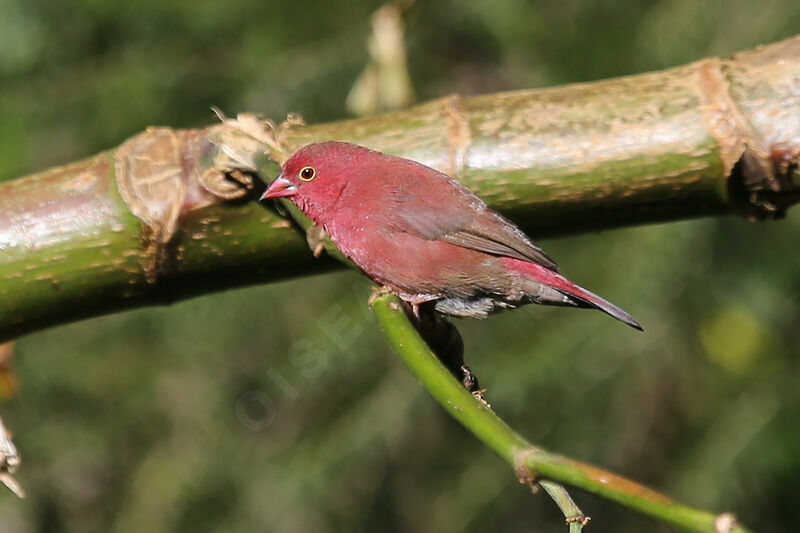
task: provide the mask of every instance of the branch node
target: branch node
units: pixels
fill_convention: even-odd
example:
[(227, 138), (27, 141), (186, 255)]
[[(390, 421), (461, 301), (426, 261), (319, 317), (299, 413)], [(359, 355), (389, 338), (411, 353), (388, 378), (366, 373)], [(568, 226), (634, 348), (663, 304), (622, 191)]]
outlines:
[(575, 522), (579, 523), (582, 527), (586, 527), (591, 520), (592, 517), (581, 514), (569, 517), (565, 519), (567, 525)]
[(462, 109), (462, 97), (458, 94), (454, 94), (444, 100), (444, 112), (446, 117), (445, 128), (446, 138), (448, 142), (448, 151), (449, 155), (448, 164), (448, 175), (458, 178), (461, 174), (465, 165), (465, 160), (466, 152), (472, 140), (472, 136), (469, 121)]
[(734, 212), (750, 220), (763, 220), (769, 218), (783, 218), (786, 208), (797, 201), (797, 189), (788, 177), (797, 164), (799, 147), (770, 147), (749, 122), (736, 103), (730, 92), (730, 83), (724, 72), (730, 62), (715, 58), (697, 62), (698, 88), (709, 131), (718, 144), (731, 206)]
[(177, 232), (181, 218), (186, 212), (224, 201), (238, 200), (249, 196), (255, 188), (254, 177), (260, 168), (256, 161), (257, 154), (267, 153), (274, 161), (282, 162), (291, 151), (286, 140), (290, 128), (303, 123), (298, 115), (290, 115), (280, 125), (252, 114), (240, 114), (234, 119), (228, 119), (217, 109), (213, 109), (223, 124), (200, 130), (177, 131), (166, 127), (152, 127), (126, 141), (115, 150), (114, 157), (117, 187), (121, 197), (133, 214), (143, 222), (142, 265), (147, 283), (153, 286), (165, 274), (169, 266), (169, 244)]
[(178, 220), (183, 206), (187, 188), (183, 170), (182, 136), (170, 128), (154, 127), (127, 140), (115, 152), (115, 167), (118, 191), (132, 213), (144, 223), (142, 264), (148, 283), (155, 284), (159, 275), (166, 263), (166, 247), (176, 232)]
[(539, 488), (538, 482), (540, 478), (538, 474), (526, 464), (526, 459), (536, 451), (534, 450), (527, 449), (514, 454), (514, 470), (519, 483), (527, 485), (534, 494), (538, 492)]

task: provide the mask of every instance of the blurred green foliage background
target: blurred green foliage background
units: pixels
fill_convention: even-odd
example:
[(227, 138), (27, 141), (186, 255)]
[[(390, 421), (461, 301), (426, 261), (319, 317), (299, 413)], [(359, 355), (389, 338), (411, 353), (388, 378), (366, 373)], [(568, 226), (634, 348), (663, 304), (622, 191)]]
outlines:
[[(0, 531), (9, 533), (167, 531), (222, 532), (281, 531), (566, 531), (562, 516), (545, 495), (531, 496), (504, 464), (439, 409), (384, 345), (365, 306), (370, 284), (351, 271), (341, 273), (218, 294), (165, 308), (139, 310), (49, 330), (18, 341), (14, 358), (17, 393), (5, 386), (2, 412), (25, 459), (19, 478), (30, 494), (24, 502), (0, 490)], [(561, 309), (532, 308), (462, 325), (469, 360), (497, 411), (535, 443), (613, 469), (696, 505), (733, 512), (759, 532), (790, 531), (800, 520), (800, 440), (799, 255), (800, 218), (793, 212), (781, 223), (754, 224), (730, 217), (633, 228), (542, 242), (570, 277), (627, 309), (646, 326), (641, 335), (601, 314)], [(371, 15), (381, 2), (140, 0), (136, 2), (0, 0), (0, 179), (9, 179), (110, 148), (149, 125), (192, 127), (212, 122), (211, 104), (227, 112), (256, 111), (278, 119), (293, 110), (313, 122), (347, 117), (345, 98), (367, 62)], [(800, 29), (800, 4), (795, 0), (746, 1), (644, 0), (489, 1), (419, 0), (404, 12), (409, 72), (417, 99), (563, 84), (663, 68), (788, 37)], [(593, 517), (590, 531), (640, 532), (666, 529), (595, 497), (574, 491), (579, 504)]]

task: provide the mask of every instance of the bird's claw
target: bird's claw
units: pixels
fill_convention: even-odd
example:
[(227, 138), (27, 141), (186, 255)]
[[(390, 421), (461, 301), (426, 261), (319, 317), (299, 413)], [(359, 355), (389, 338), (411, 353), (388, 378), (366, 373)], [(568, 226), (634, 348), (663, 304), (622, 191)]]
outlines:
[(491, 410), (491, 406), (485, 398), (484, 396), (488, 389), (478, 389), (480, 390), (471, 391), (472, 395), (487, 408)]
[(477, 376), (473, 373), (468, 365), (462, 364), (459, 368), (461, 374), (460, 378), (463, 385), (475, 398), (488, 408), (491, 409), (491, 405), (487, 401), (484, 396), (488, 390), (480, 387)]
[(472, 372), (470, 368), (465, 364), (461, 364), (460, 369), (462, 374), (461, 381), (465, 388), (474, 394), (474, 393), (479, 392), (478, 389), (479, 386), (477, 378)]

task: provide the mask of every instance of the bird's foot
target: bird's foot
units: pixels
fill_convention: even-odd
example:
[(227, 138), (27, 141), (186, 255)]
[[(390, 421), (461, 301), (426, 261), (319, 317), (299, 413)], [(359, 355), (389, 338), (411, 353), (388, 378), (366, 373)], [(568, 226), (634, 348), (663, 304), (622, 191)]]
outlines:
[(488, 389), (480, 388), (480, 386), (477, 377), (466, 364), (462, 364), (459, 369), (461, 373), (461, 381), (465, 388), (477, 399), (488, 408), (491, 408), (490, 404), (485, 400), (484, 396)]
[(460, 365), (461, 377), (461, 381), (465, 388), (469, 391), (474, 393), (478, 391), (479, 386), (477, 378), (472, 372), (470, 368), (465, 364)]
[[(477, 399), (485, 406), (491, 410), (491, 406), (484, 397), (486, 390), (481, 388), (477, 377), (464, 362), (464, 348), (462, 339), (458, 331), (453, 324), (435, 312), (435, 302), (428, 299), (419, 300), (403, 297), (404, 304), (411, 310), (414, 326), (438, 358), (456, 379)], [(378, 296), (392, 291), (386, 287), (374, 288), (370, 301), (370, 305)]]

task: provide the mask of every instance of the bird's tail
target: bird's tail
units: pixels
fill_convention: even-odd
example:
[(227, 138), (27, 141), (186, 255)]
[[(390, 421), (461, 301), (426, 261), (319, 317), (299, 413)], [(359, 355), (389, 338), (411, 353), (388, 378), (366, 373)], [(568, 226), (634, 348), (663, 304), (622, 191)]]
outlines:
[(586, 304), (586, 306), (598, 309), (640, 331), (644, 331), (640, 323), (628, 313), (622, 309), (601, 297), (573, 283), (568, 280), (564, 279), (566, 287), (552, 287), (568, 297), (578, 300), (579, 304)]
[(532, 291), (532, 299), (538, 303), (554, 305), (573, 305), (581, 307), (598, 309), (642, 332), (642, 326), (628, 313), (605, 299), (581, 287), (555, 272), (535, 263), (509, 258), (504, 258), (509, 264), (508, 266), (536, 282), (538, 286), (536, 291)]

